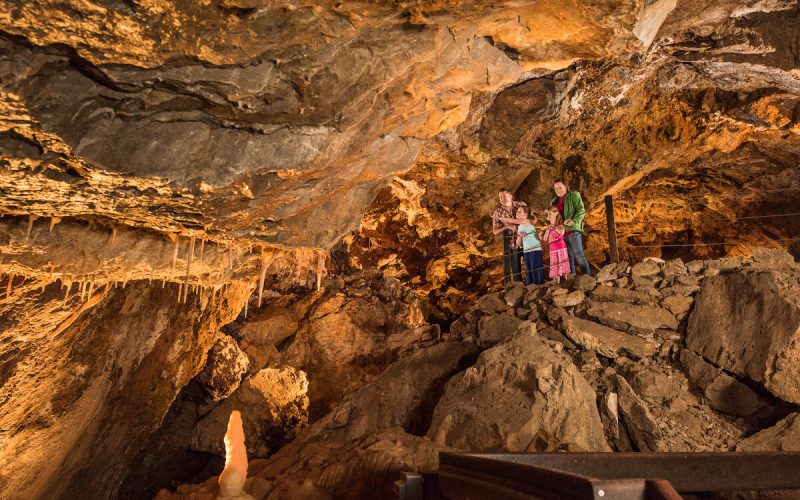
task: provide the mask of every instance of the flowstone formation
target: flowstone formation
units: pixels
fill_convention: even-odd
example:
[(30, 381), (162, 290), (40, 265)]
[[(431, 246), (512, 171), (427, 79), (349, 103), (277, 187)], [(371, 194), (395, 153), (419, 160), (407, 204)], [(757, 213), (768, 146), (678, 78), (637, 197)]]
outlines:
[[(791, 254), (770, 254), (757, 246), (798, 252), (800, 92), (797, 1), (582, 0), (329, 2), (254, 0), (0, 0), (0, 440), (0, 496), (143, 498), (221, 473), (224, 429), (231, 410), (240, 410), (252, 464), (246, 490), (252, 497), (389, 494), (400, 470), (433, 470), (439, 449), (720, 449), (781, 447), (796, 426), (792, 330), (778, 326), (772, 344), (756, 336), (741, 346), (729, 329), (707, 340), (712, 311), (690, 316), (694, 304), (744, 311), (743, 324), (757, 316), (748, 308), (771, 289), (792, 292)], [(499, 248), (488, 229), (498, 187), (508, 187), (537, 210), (547, 206), (555, 177), (564, 177), (588, 203), (587, 252), (604, 286), (581, 277), (562, 286), (493, 294), (500, 279)], [(637, 265), (609, 267), (601, 198), (615, 195), (622, 258)], [(498, 425), (483, 420), (462, 401), (471, 394), (525, 406)], [(508, 355), (536, 359), (524, 373), (507, 372)], [(770, 306), (793, 319), (795, 303), (786, 297)], [(510, 395), (486, 378), (527, 386)], [(587, 407), (580, 427), (561, 424)], [(587, 402), (578, 409), (558, 403), (563, 398)], [(203, 491), (215, 497), (218, 482), (210, 481)]]

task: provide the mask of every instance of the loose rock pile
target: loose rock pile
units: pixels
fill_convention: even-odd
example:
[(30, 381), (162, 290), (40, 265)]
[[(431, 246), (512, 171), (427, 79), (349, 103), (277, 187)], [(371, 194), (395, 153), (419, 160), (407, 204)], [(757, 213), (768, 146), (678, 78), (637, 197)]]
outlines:
[[(800, 267), (782, 252), (756, 250), (754, 257), (688, 262), (648, 259), (631, 267), (627, 263), (606, 265), (595, 277), (577, 276), (555, 284), (525, 286), (519, 283), (504, 291), (485, 295), (430, 346), (426, 336), (411, 335), (419, 326), (381, 337), (385, 345), (394, 346), (392, 335), (416, 340), (392, 351), (402, 356), (383, 371), (347, 393), (335, 407), (267, 461), (254, 461), (248, 491), (256, 498), (326, 498), (351, 492), (389, 492), (402, 470), (433, 471), (437, 466), (436, 451), (453, 449), (475, 452), (528, 451), (704, 451), (800, 449), (797, 437), (800, 379), (794, 377), (800, 334)], [(343, 287), (316, 297), (300, 325), (305, 345), (319, 345), (319, 336), (336, 337), (335, 332), (322, 332), (313, 325), (320, 309), (341, 316), (327, 327), (353, 328), (341, 320), (355, 301), (365, 299)], [(216, 484), (211, 480), (200, 486), (183, 485), (175, 496), (163, 491), (159, 498), (214, 498)], [(381, 302), (384, 313), (396, 299), (379, 291), (365, 304)], [(378, 291), (394, 282), (378, 279)], [(404, 287), (394, 287), (402, 303)]]

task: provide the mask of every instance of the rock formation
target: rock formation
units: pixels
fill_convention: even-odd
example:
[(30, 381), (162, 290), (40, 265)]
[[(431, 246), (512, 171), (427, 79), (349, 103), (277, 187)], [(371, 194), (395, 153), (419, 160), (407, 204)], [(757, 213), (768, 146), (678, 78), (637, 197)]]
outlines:
[[(58, 2), (0, 0), (0, 471), (0, 496), (140, 498), (166, 487), (185, 495), (217, 497), (224, 429), (231, 411), (242, 405), (248, 449), (257, 455), (244, 488), (252, 498), (390, 494), (402, 470), (433, 470), (442, 446), (508, 449), (710, 450), (791, 448), (800, 395), (796, 389), (797, 269), (800, 193), (800, 80), (797, 73), (800, 8), (796, 0), (690, 2), (685, 0), (308, 2), (304, 0), (66, 0)], [(588, 210), (586, 244), (597, 277), (498, 292), (500, 250), (487, 224), (498, 187), (509, 187), (541, 217), (556, 177), (582, 192)], [(462, 398), (480, 394), (479, 408), (510, 400), (525, 410), (504, 412), (496, 433), (475, 419), (467, 436), (446, 420), (473, 418)], [(623, 263), (609, 263), (603, 195), (613, 195)], [(522, 372), (501, 354), (534, 358)], [(565, 423), (576, 414), (584, 424), (579, 430)], [(575, 409), (562, 399), (574, 397), (586, 403)], [(526, 388), (506, 392), (512, 381)]]

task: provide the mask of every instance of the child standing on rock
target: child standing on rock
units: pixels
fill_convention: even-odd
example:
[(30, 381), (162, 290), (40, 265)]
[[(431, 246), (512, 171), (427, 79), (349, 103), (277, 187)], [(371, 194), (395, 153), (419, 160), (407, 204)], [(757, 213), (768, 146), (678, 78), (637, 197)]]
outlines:
[(549, 245), (550, 265), (549, 277), (554, 279), (557, 284), (560, 280), (560, 277), (570, 273), (569, 255), (566, 242), (564, 238), (565, 230), (562, 217), (556, 207), (552, 207), (546, 211), (547, 220), (550, 224), (544, 233), (543, 239), (547, 241)]
[(517, 219), (521, 221), (517, 228), (517, 246), (523, 248), (523, 256), (526, 272), (526, 284), (542, 284), (544, 280), (542, 250), (541, 244), (535, 226), (537, 220), (535, 216), (531, 220), (530, 209), (527, 207), (520, 207), (515, 215)]

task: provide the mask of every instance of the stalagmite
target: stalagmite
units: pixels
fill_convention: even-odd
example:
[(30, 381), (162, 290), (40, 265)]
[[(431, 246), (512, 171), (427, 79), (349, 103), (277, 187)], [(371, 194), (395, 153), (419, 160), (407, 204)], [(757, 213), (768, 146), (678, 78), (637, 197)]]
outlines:
[(239, 411), (235, 410), (231, 412), (224, 440), (226, 451), (225, 467), (219, 478), (219, 489), (218, 500), (254, 500), (253, 497), (243, 491), (247, 476), (248, 465), (245, 444), (245, 436), (243, 430), (241, 415)]
[(31, 233), (33, 225), (33, 223), (38, 217), (31, 214), (30, 213), (28, 220), (28, 224), (25, 236), (24, 241), (27, 242)]

